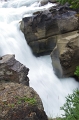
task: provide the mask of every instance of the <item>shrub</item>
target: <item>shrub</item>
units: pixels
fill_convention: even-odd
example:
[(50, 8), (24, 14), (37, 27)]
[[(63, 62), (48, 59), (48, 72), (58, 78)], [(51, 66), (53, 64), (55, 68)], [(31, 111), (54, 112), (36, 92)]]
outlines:
[(79, 66), (76, 67), (76, 72), (75, 70), (74, 75), (77, 75), (75, 76), (79, 77)]
[(73, 94), (67, 96), (66, 98), (66, 102), (63, 106), (62, 108), (61, 106), (61, 110), (65, 110), (63, 111), (65, 112), (63, 116), (63, 120), (79, 120), (79, 90), (78, 89), (74, 91)]
[(79, 8), (79, 0), (56, 0), (59, 1), (61, 4), (65, 4), (67, 1), (71, 6), (69, 7), (74, 8)]

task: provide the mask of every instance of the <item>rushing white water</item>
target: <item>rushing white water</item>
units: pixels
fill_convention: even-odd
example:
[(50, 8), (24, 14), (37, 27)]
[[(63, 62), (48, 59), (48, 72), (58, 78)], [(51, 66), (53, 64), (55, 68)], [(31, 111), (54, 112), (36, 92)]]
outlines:
[(61, 115), (62, 111), (60, 111), (60, 106), (62, 106), (65, 101), (65, 96), (66, 96), (70, 93), (72, 93), (74, 89), (78, 87), (78, 83), (73, 79), (72, 78), (60, 80), (56, 77), (53, 71), (53, 70), (50, 57), (48, 56), (41, 57), (37, 58), (33, 56), (31, 51), (28, 45), (27, 44), (23, 34), (20, 30), (19, 27), (20, 23), (18, 22), (25, 16), (33, 15), (32, 14), (33, 12), (39, 10), (43, 10), (48, 8), (54, 4), (50, 4), (50, 3), (46, 5), (41, 7), (40, 4), (39, 0), (8, 0), (8, 2), (1, 2), (0, 5), (0, 57), (1, 55), (10, 54), (15, 54), (17, 60), (18, 60), (29, 68), (30, 68), (29, 76), (30, 80), (30, 86), (32, 86), (37, 92), (41, 98), (44, 106), (44, 108), (48, 116), (54, 117), (59, 116)]

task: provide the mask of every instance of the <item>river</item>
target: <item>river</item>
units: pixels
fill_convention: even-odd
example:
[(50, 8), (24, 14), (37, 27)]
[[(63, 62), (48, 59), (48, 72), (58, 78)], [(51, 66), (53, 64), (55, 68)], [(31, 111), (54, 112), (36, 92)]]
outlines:
[(55, 4), (48, 3), (48, 4), (44, 6), (40, 6), (40, 1), (38, 0), (8, 0), (7, 2), (1, 1), (0, 4), (0, 56), (7, 54), (15, 54), (16, 59), (25, 65), (30, 69), (29, 74), (30, 82), (30, 86), (34, 88), (37, 92), (41, 98), (44, 106), (44, 109), (49, 117), (54, 117), (61, 116), (61, 112), (62, 113), (64, 112), (60, 110), (60, 106), (62, 106), (65, 101), (65, 97), (69, 94), (73, 92), (74, 89), (78, 88), (78, 82), (76, 82), (73, 78), (59, 79), (55, 76), (52, 65), (50, 56), (44, 56), (36, 58), (32, 53), (31, 50), (27, 44), (23, 34), (20, 30), (20, 22), (24, 16), (31, 16), (35, 11), (48, 9), (50, 7), (54, 5)]

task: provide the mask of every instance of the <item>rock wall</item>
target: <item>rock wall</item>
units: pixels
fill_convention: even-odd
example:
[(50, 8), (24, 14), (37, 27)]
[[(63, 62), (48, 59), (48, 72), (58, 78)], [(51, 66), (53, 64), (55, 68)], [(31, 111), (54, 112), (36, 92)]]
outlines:
[(74, 71), (75, 71), (77, 65), (79, 65), (79, 60), (78, 62), (79, 56), (79, 46), (78, 42), (79, 40), (79, 36), (76, 30), (78, 30), (79, 28), (78, 18), (76, 14), (77, 14), (77, 12), (71, 9), (68, 4), (66, 4), (63, 6), (59, 5), (52, 7), (47, 10), (43, 11), (38, 11), (33, 14), (33, 16), (27, 17), (22, 19), (21, 23), (20, 28), (24, 34), (27, 42), (28, 44), (31, 48), (33, 52), (33, 54), (37, 56), (40, 55), (50, 54), (51, 53), (52, 62), (55, 73), (59, 78), (64, 77), (69, 77), (74, 75)]
[(47, 54), (49, 53), (53, 50), (56, 45), (57, 39), (57, 35), (66, 33), (77, 30), (78, 28), (78, 18), (75, 16), (76, 12), (71, 10), (68, 6), (55, 6), (57, 7), (53, 7), (48, 10), (42, 11), (38, 11), (32, 16), (23, 18), (21, 23), (20, 28), (24, 34), (27, 42), (28, 44), (31, 48), (34, 54), (37, 55)]
[(54, 50), (53, 50), (51, 54), (52, 62), (55, 72), (58, 77), (67, 77), (74, 76), (74, 71), (76, 70), (76, 66), (78, 66), (79, 64), (79, 35), (78, 31), (73, 31), (75, 32), (71, 32), (64, 34), (58, 36), (57, 45)]
[(35, 90), (29, 86), (29, 78), (27, 77), (29, 69), (30, 68), (28, 68), (15, 59), (15, 55), (12, 55), (8, 54), (1, 57), (0, 58), (0, 120), (48, 120), (46, 113), (45, 113), (41, 99)]

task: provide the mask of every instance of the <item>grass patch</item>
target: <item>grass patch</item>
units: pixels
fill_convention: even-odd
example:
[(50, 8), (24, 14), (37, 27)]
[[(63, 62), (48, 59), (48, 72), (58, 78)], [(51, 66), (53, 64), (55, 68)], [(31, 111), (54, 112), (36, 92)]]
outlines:
[(25, 96), (21, 98), (18, 98), (17, 104), (19, 104), (27, 102), (28, 104), (35, 105), (37, 102), (35, 98), (28, 98)]

